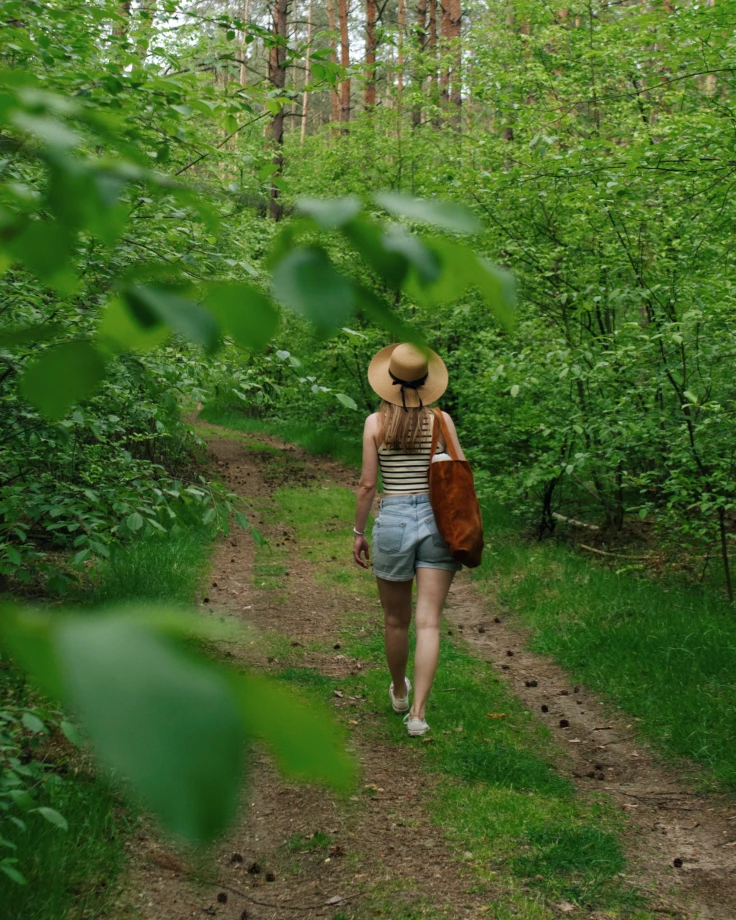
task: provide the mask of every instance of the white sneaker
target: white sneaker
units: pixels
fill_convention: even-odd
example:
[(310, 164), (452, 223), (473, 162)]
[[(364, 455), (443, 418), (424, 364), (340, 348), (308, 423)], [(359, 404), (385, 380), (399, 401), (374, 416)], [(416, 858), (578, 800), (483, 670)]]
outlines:
[(393, 687), (393, 683), (390, 684), (389, 690), (389, 694), (393, 710), (397, 713), (406, 713), (409, 709), (409, 694), (411, 690), (411, 684), (408, 678), (405, 678), (406, 690), (406, 696), (402, 698), (399, 698), (394, 695)]
[(429, 731), (430, 727), (426, 721), (417, 717), (412, 716), (410, 713), (407, 713), (403, 720), (407, 727), (408, 734), (413, 737), (422, 736)]

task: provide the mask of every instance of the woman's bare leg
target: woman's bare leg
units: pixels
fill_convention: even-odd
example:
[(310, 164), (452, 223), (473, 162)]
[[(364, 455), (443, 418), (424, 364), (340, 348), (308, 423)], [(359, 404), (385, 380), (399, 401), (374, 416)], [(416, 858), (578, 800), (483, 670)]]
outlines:
[(403, 697), (408, 656), (409, 651), (408, 632), (411, 619), (412, 580), (398, 582), (377, 578), (379, 595), (384, 612), (385, 632), (385, 652), (396, 696)]
[(437, 668), (439, 655), (439, 638), (440, 620), (449, 589), (455, 573), (441, 569), (420, 567), (416, 569), (417, 589), (416, 616), (416, 646), (414, 666), (414, 696), (411, 709), (412, 716), (424, 719), (426, 702), (430, 692)]

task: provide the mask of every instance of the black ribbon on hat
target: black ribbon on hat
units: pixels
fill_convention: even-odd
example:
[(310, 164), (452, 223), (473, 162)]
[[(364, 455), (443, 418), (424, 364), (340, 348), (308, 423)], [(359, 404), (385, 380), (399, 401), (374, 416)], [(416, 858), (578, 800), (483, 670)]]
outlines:
[(405, 393), (405, 389), (411, 389), (415, 391), (419, 400), (419, 407), (423, 409), (423, 403), (420, 395), (417, 391), (426, 381), (428, 376), (428, 372), (422, 377), (412, 381), (406, 381), (395, 376), (389, 369), (389, 374), (393, 381), (392, 385), (401, 387), (402, 404), (404, 411), (409, 411), (406, 404)]

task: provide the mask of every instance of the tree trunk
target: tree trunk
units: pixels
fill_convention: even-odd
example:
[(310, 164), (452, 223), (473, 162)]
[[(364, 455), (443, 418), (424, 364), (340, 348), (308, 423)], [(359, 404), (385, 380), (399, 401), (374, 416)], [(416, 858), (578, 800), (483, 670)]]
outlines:
[[(288, 34), (288, 18), (289, 0), (274, 0), (272, 34), (274, 38), (274, 43), (270, 51), (269, 64), (269, 81), (274, 88), (280, 91), (284, 89), (286, 78), (286, 57)], [(277, 180), (283, 173), (283, 143), (285, 111), (283, 105), (274, 117), (269, 128), (269, 136), (275, 148), (273, 163), (277, 168), (272, 177)], [(273, 220), (281, 220), (282, 208), (279, 200), (280, 192), (276, 184), (272, 182), (270, 193), (269, 214)]]
[(311, 50), (313, 19), (313, 0), (309, 0), (307, 35), (307, 46), (305, 64), (305, 86), (303, 94), (302, 109), (302, 119), (300, 137), (301, 144), (303, 144), (306, 136), (309, 96), (307, 88), (311, 75)]
[(398, 0), (398, 25), (397, 48), (397, 107), (399, 112), (401, 112), (403, 88), (404, 84), (403, 79), (404, 57), (403, 47), (405, 27), (405, 0)]
[(240, 50), (241, 55), (240, 72), (240, 85), (245, 86), (247, 82), (247, 47), (246, 39), (247, 33), (246, 28), (249, 18), (249, 8), (250, 0), (245, 0), (243, 11), (243, 23), (244, 27), (242, 31)]
[(462, 58), (461, 47), (461, 37), (462, 13), (461, 0), (447, 0), (449, 7), (448, 23), (451, 58), (451, 75), (449, 89), (449, 98), (456, 111), (453, 117), (459, 127), (459, 111), (461, 104), (461, 86), (462, 82), (461, 67)]
[(440, 0), (440, 5), (441, 17), (440, 15), (439, 44), (441, 66), (439, 78), (440, 92), (440, 103), (445, 109), (449, 98), (450, 74), (447, 58), (448, 45), (451, 32), (450, 19), (450, 13), (451, 5), (455, 0)]
[(120, 38), (127, 37), (129, 29), (130, 14), (131, 6), (131, 0), (122, 0), (119, 9), (120, 19), (113, 28), (113, 35)]
[[(349, 11), (348, 0), (338, 0), (338, 12), (340, 31), (340, 40), (341, 48), (340, 63), (346, 74), (350, 64), (349, 51), (348, 16)], [(345, 76), (341, 84), (340, 103), (340, 122), (347, 123), (350, 119), (351, 100), (350, 96), (351, 82), (349, 76)]]
[[(328, 0), (328, 12), (330, 36), (329, 40), (331, 52), (331, 59), (333, 63), (337, 63), (338, 59), (336, 44), (336, 29), (335, 6), (335, 0)], [(340, 120), (340, 100), (338, 88), (334, 87), (331, 92), (331, 120), (334, 124)]]
[[(435, 106), (438, 102), (438, 79), (437, 56), (438, 35), (437, 24), (437, 0), (428, 0), (428, 7), (429, 23), (427, 44), (429, 61), (428, 95), (431, 102)], [(437, 124), (436, 119), (433, 123)]]
[(414, 75), (413, 79), (417, 90), (417, 100), (412, 110), (412, 125), (416, 128), (421, 124), (422, 116), (422, 107), (421, 103), (423, 84), (423, 77), (425, 69), (424, 54), (428, 42), (427, 27), (427, 10), (428, 0), (419, 0), (417, 10), (417, 20), (415, 30), (415, 55), (418, 60), (414, 67)]
[(366, 69), (364, 97), (364, 106), (366, 110), (373, 108), (376, 102), (376, 60), (377, 38), (376, 32), (377, 14), (377, 5), (376, 0), (366, 0), (366, 29), (365, 52), (365, 65)]

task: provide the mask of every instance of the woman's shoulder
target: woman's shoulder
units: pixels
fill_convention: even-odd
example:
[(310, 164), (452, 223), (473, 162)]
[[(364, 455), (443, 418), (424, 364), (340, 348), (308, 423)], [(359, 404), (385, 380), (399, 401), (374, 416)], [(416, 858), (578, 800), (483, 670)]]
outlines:
[(370, 415), (366, 418), (364, 427), (365, 431), (373, 433), (377, 430), (379, 422), (379, 413), (375, 412)]

